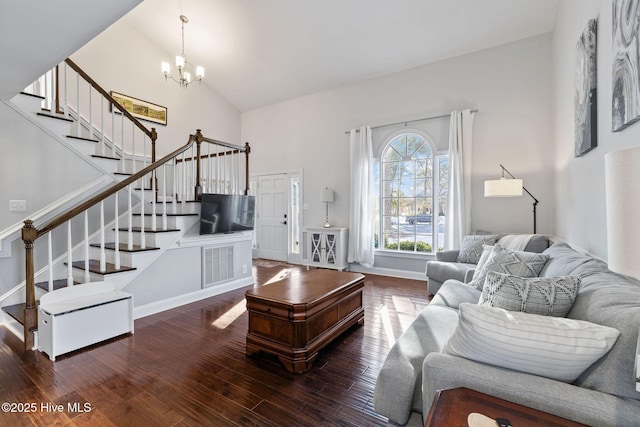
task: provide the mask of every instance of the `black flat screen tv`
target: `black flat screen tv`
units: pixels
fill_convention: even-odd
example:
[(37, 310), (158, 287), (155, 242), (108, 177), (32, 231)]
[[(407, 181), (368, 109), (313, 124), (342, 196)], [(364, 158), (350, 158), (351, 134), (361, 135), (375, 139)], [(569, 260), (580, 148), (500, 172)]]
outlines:
[(255, 203), (255, 196), (206, 193), (202, 195), (201, 202), (200, 235), (208, 234), (229, 233), (254, 229)]

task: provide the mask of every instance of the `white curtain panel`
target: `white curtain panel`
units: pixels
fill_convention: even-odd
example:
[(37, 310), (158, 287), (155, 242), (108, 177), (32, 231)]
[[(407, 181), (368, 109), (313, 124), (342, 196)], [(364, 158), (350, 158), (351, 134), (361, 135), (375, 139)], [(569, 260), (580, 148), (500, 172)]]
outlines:
[(444, 245), (445, 249), (459, 249), (463, 237), (470, 231), (471, 213), (471, 171), (473, 114), (471, 110), (453, 111), (450, 117), (449, 146), (449, 187), (447, 199)]
[(371, 127), (360, 127), (359, 133), (355, 128), (350, 131), (350, 185), (351, 189), (350, 206), (349, 235), (348, 262), (353, 263), (358, 263), (368, 268), (374, 267), (374, 205), (372, 140)]

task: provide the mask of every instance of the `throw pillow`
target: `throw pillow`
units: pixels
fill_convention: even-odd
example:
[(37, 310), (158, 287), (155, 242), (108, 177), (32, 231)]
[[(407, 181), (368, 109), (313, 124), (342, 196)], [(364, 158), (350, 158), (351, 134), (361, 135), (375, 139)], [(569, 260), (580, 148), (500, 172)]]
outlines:
[(610, 350), (621, 333), (616, 329), (584, 321), (565, 318), (543, 316), (520, 312), (512, 312), (502, 309), (467, 303), (462, 303), (459, 308), (459, 322), (454, 333), (444, 347), (443, 352), (449, 354), (492, 365), (567, 382), (572, 382), (585, 370)]
[(572, 307), (576, 297), (580, 283), (580, 277), (567, 276), (548, 278), (534, 277), (530, 279), (492, 271), (487, 274), (480, 299), (478, 304), (513, 311), (519, 311), (534, 314), (561, 317), (565, 317)]
[(477, 268), (470, 283), (482, 292), (487, 272), (494, 271), (522, 277), (537, 277), (549, 258), (549, 256), (544, 254), (510, 250), (498, 245), (494, 245), (488, 257), (486, 262), (482, 268)]
[(477, 264), (483, 251), (483, 245), (493, 245), (498, 237), (495, 233), (491, 235), (470, 235), (464, 236), (460, 250), (456, 262), (465, 263)]

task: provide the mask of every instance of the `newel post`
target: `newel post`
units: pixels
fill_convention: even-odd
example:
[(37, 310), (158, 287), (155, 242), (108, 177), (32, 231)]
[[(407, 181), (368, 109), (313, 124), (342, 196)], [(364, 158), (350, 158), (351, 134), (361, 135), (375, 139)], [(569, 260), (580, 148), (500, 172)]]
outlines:
[(251, 150), (250, 146), (248, 142), (245, 142), (245, 186), (244, 195), (248, 195), (249, 193), (249, 188), (250, 184), (249, 179), (249, 155), (251, 151)]
[(24, 339), (25, 351), (30, 350), (35, 345), (33, 332), (37, 327), (37, 310), (35, 296), (34, 259), (33, 258), (33, 244), (37, 237), (37, 231), (33, 224), (33, 220), (25, 220), (22, 232), (22, 239), (25, 245), (26, 284), (25, 286), (26, 294), (26, 303), (24, 311)]
[(195, 161), (196, 175), (195, 179), (196, 181), (195, 185), (194, 196), (196, 201), (200, 201), (202, 196), (202, 187), (200, 181), (201, 171), (200, 164), (201, 148), (201, 144), (203, 140), (203, 136), (200, 129), (197, 129), (196, 134), (196, 157)]

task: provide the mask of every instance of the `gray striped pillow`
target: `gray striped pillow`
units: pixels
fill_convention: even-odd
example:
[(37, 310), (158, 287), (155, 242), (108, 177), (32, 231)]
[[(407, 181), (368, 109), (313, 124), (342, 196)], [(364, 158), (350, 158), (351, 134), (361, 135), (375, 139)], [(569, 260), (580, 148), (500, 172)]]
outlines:
[(610, 350), (621, 333), (616, 329), (584, 321), (565, 318), (544, 316), (520, 312), (512, 312), (501, 309), (463, 302), (459, 308), (459, 322), (455, 332), (444, 347), (443, 352), (449, 354), (505, 368), (567, 382), (572, 382), (586, 369)]

